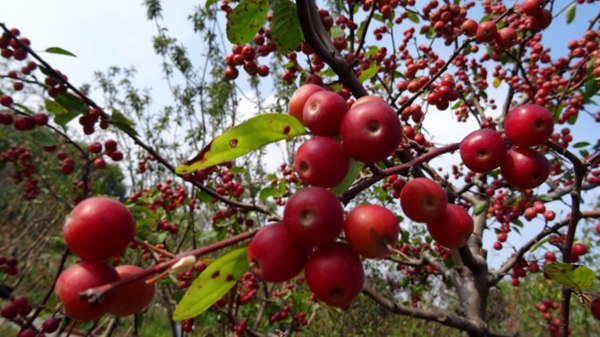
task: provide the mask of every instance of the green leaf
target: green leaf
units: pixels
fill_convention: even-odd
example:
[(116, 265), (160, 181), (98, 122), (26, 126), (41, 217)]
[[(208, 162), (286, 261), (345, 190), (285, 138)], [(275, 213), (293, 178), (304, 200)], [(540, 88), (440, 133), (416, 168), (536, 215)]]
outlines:
[(50, 47), (45, 50), (45, 52), (55, 54), (67, 55), (68, 56), (77, 57), (76, 55), (64, 49), (57, 47)]
[(178, 304), (173, 314), (173, 319), (179, 321), (188, 319), (200, 315), (208, 309), (223, 296), (229, 292), (236, 282), (248, 269), (248, 263), (246, 255), (247, 247), (242, 247), (229, 252), (210, 264), (194, 281)]
[(335, 186), (330, 189), (334, 194), (338, 195), (346, 191), (352, 184), (361, 171), (364, 166), (364, 163), (357, 161), (353, 159), (350, 159), (350, 163), (348, 171), (343, 181), (339, 184)]
[(560, 263), (550, 263), (544, 267), (544, 273), (548, 275), (550, 278), (566, 287), (579, 292), (584, 291), (590, 288), (596, 276), (592, 270), (584, 266), (577, 265), (573, 265), (566, 263)]
[(590, 145), (590, 143), (586, 142), (578, 142), (573, 145), (574, 148), (579, 148), (586, 147)]
[(66, 108), (56, 102), (51, 100), (45, 99), (45, 109), (54, 115), (54, 122), (59, 125), (63, 127), (70, 121), (76, 117), (78, 117), (76, 113), (69, 112)]
[(130, 135), (138, 135), (137, 131), (134, 129), (135, 125), (135, 123), (127, 118), (124, 114), (119, 111), (120, 110), (113, 109), (111, 117), (113, 123), (112, 124), (119, 129)]
[(214, 4), (218, 2), (218, 0), (207, 0), (205, 4), (205, 8), (207, 8), (207, 9)]
[(263, 188), (259, 193), (259, 197), (261, 200), (265, 200), (270, 197), (276, 196), (280, 194), (278, 190), (275, 187), (270, 186)]
[(55, 144), (56, 143), (54, 139), (47, 132), (39, 131), (33, 131), (35, 132), (31, 133), (32, 138), (35, 142), (37, 144), (44, 146), (50, 146)]
[(367, 69), (363, 71), (359, 77), (360, 82), (363, 82), (370, 79), (375, 76), (378, 72), (379, 70), (379, 66), (374, 63), (372, 63)]
[(229, 16), (226, 30), (227, 36), (230, 42), (236, 44), (243, 44), (249, 42), (261, 28), (266, 20), (267, 14), (269, 8), (267, 0), (242, 0), (232, 11)]
[(475, 214), (478, 215), (486, 211), (487, 211), (488, 207), (488, 200), (481, 202), (477, 204), (475, 210)]
[(177, 168), (177, 173), (187, 173), (228, 161), (236, 158), (274, 142), (285, 139), (291, 139), (300, 135), (306, 134), (306, 130), (299, 120), (289, 115), (285, 114), (272, 113), (274, 114), (264, 114), (256, 116), (229, 130), (217, 137), (202, 150), (197, 156), (183, 164)]
[(567, 24), (568, 24), (572, 23), (576, 15), (576, 4), (574, 3), (568, 7), (566, 14)]
[(420, 19), (419, 18), (414, 12), (410, 11), (408, 11), (408, 19), (413, 22), (417, 24), (420, 23)]
[(279, 52), (284, 53), (294, 50), (300, 45), (303, 40), (303, 35), (296, 12), (296, 4), (289, 0), (275, 0), (272, 2), (273, 12), (271, 24), (271, 36)]
[(529, 252), (533, 252), (543, 245), (544, 244), (548, 242), (549, 242), (549, 238), (546, 238), (538, 242), (529, 249)]
[(343, 30), (338, 26), (333, 26), (330, 31), (330, 35), (332, 39), (334, 39), (340, 37), (344, 37), (345, 35)]

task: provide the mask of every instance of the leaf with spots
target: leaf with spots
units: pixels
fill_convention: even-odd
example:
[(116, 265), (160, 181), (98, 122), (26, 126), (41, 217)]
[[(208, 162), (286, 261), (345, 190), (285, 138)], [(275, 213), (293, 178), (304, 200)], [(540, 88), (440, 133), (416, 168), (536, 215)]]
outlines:
[(284, 53), (291, 51), (297, 48), (303, 40), (303, 35), (297, 15), (296, 8), (296, 4), (289, 0), (274, 0), (272, 4), (273, 8), (273, 13), (271, 25), (271, 32), (273, 40), (279, 52)]
[(569, 263), (550, 263), (544, 267), (544, 273), (550, 277), (550, 278), (564, 286), (578, 292), (584, 291), (590, 288), (596, 276), (592, 270), (584, 266), (568, 264)]
[(291, 139), (297, 136), (306, 134), (306, 130), (302, 124), (295, 118), (286, 114), (273, 113), (271, 114), (264, 114), (256, 116), (246, 121), (218, 136), (195, 157), (177, 168), (177, 173), (189, 173), (204, 168), (232, 160), (271, 143), (281, 140), (287, 139)]
[(266, 19), (269, 6), (267, 0), (242, 0), (231, 12), (228, 19), (226, 33), (230, 42), (236, 44), (243, 44), (249, 42), (262, 27)]
[(229, 252), (208, 265), (208, 266), (193, 282), (177, 306), (173, 314), (173, 320), (180, 321), (195, 317), (203, 313), (208, 309), (222, 297), (228, 293), (235, 284), (248, 269), (249, 266), (246, 255), (247, 247), (242, 247)]

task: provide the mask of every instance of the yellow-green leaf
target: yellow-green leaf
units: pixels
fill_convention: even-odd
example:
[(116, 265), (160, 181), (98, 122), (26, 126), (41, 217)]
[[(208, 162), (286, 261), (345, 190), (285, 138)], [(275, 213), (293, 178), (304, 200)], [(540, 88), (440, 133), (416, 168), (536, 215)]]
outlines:
[(570, 288), (576, 291), (584, 291), (590, 288), (596, 276), (592, 270), (584, 266), (568, 264), (569, 263), (560, 263), (550, 263), (544, 267), (544, 272), (552, 279), (566, 287)]
[(496, 78), (493, 79), (493, 86), (494, 88), (498, 88), (501, 84), (501, 80), (500, 79), (496, 77)]
[(223, 296), (228, 293), (235, 284), (248, 269), (249, 266), (246, 255), (247, 248), (245, 247), (233, 250), (222, 256), (210, 264), (194, 281), (188, 289), (176, 308), (173, 314), (173, 320), (180, 321), (195, 317), (201, 314), (207, 310)]
[(302, 124), (295, 118), (286, 114), (272, 113), (274, 114), (264, 114), (256, 116), (229, 130), (217, 137), (196, 156), (177, 168), (177, 173), (188, 173), (234, 159), (273, 142), (285, 139), (290, 139), (300, 135), (306, 134), (306, 130)]

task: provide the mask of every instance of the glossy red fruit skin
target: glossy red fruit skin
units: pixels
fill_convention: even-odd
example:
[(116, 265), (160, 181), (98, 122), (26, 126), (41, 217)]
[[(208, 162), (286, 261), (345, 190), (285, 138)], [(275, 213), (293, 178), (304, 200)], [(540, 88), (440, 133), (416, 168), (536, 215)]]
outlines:
[(593, 315), (597, 320), (600, 320), (600, 297), (596, 298), (591, 302), (591, 304), (590, 308)]
[(305, 84), (298, 89), (294, 94), (290, 100), (289, 105), (289, 114), (293, 116), (304, 124), (303, 115), (303, 110), (306, 102), (311, 95), (317, 92), (326, 90), (324, 88), (315, 84)]
[(545, 0), (525, 0), (520, 4), (520, 8), (523, 13), (529, 16), (535, 16), (541, 14)]
[(320, 248), (311, 255), (306, 263), (305, 272), (306, 281), (309, 287), (316, 297), (329, 305), (343, 308), (347, 308), (358, 295), (362, 289), (364, 281), (364, 272), (363, 267), (358, 255), (354, 252), (350, 246), (342, 243), (336, 242)]
[(135, 234), (136, 226), (135, 220), (127, 208), (116, 200), (100, 197), (94, 197), (82, 201), (75, 207), (67, 219), (63, 227), (63, 235), (68, 246), (81, 260), (101, 260), (122, 255)]
[(574, 256), (578, 256), (578, 257), (587, 253), (587, 248), (584, 244), (580, 243), (574, 243), (571, 250), (571, 255)]
[(94, 260), (92, 261), (83, 261), (76, 264), (63, 271), (58, 278), (55, 287), (55, 291), (60, 301), (67, 316), (78, 321), (87, 321), (96, 320), (109, 311), (119, 293), (115, 292), (108, 293), (100, 303), (90, 306), (87, 301), (79, 298), (79, 293), (89, 289), (110, 283), (118, 280), (119, 278), (115, 269), (100, 261)]
[(548, 178), (550, 171), (550, 166), (548, 160), (540, 152), (527, 148), (515, 148), (508, 151), (505, 159), (501, 167), (501, 171), (503, 178), (513, 186), (521, 190), (532, 189), (542, 184)]
[(336, 185), (342, 182), (348, 171), (349, 165), (349, 158), (341, 144), (332, 138), (324, 137), (313, 137), (305, 142), (297, 149), (293, 166), (296, 171), (304, 182), (311, 185), (328, 188)]
[(500, 166), (506, 155), (507, 151), (506, 146), (500, 135), (495, 130), (489, 129), (481, 129), (473, 132), (466, 136), (461, 142), (459, 149), (461, 158), (466, 167), (472, 171), (481, 173), (490, 171)]
[(480, 23), (477, 29), (476, 33), (476, 37), (477, 41), (482, 42), (488, 42), (495, 38), (497, 33), (497, 27), (494, 21), (487, 21)]
[(381, 97), (377, 96), (363, 96), (356, 100), (352, 105), (352, 107), (356, 107), (364, 103), (372, 101), (383, 101), (383, 99)]
[(551, 113), (543, 107), (535, 104), (525, 104), (511, 109), (506, 118), (505, 123), (505, 133), (512, 144), (522, 147), (530, 147), (542, 144), (552, 135), (554, 127), (554, 122)]
[(322, 136), (333, 136), (338, 135), (341, 122), (349, 107), (344, 98), (336, 93), (329, 91), (320, 91), (311, 95), (307, 100), (303, 110), (303, 117), (304, 123), (310, 130), (314, 134)]
[(469, 19), (468, 19), (461, 25), (461, 29), (465, 34), (466, 36), (471, 37), (475, 36), (476, 32), (477, 32), (478, 24), (475, 20)]
[(264, 281), (277, 283), (287, 281), (300, 273), (305, 265), (307, 254), (307, 249), (296, 241), (283, 222), (278, 222), (267, 226), (262, 227), (249, 243), (247, 254), (248, 261), (251, 265), (251, 269), (254, 274)]
[(406, 216), (412, 220), (418, 222), (427, 222), (432, 221), (439, 217), (444, 213), (447, 203), (447, 197), (445, 191), (436, 183), (432, 180), (425, 178), (416, 178), (409, 181), (404, 187), (400, 195), (400, 204)]
[(474, 225), (472, 217), (462, 207), (452, 204), (448, 204), (444, 213), (434, 221), (427, 223), (427, 229), (432, 238), (439, 244), (447, 248), (454, 249), (462, 247), (466, 242), (473, 231)]
[[(145, 278), (122, 286), (120, 290), (120, 294), (116, 299), (109, 312), (114, 315), (120, 317), (132, 315), (142, 310), (149, 304), (153, 297), (155, 290), (154, 284), (148, 286), (145, 282)], [(118, 274), (120, 279), (142, 272), (145, 269), (132, 265), (121, 265), (114, 268)]]
[(396, 150), (402, 139), (402, 127), (398, 118), (394, 110), (385, 102), (376, 100), (363, 103), (350, 109), (346, 114), (342, 122), (340, 130), (343, 142), (342, 143), (348, 154), (353, 158), (359, 161), (369, 163), (375, 162), (383, 160), (392, 154)]
[(390, 252), (389, 246), (395, 246), (398, 240), (399, 230), (398, 219), (392, 211), (382, 206), (377, 205), (365, 204), (357, 207), (349, 212), (344, 223), (344, 234), (346, 239), (355, 252), (366, 258), (383, 258), (389, 256)]
[(284, 222), (295, 240), (306, 246), (317, 246), (326, 244), (334, 241), (341, 232), (343, 227), (343, 208), (341, 204), (333, 193), (321, 187), (309, 187), (297, 191), (288, 201), (284, 209)]
[(516, 42), (517, 37), (517, 33), (516, 30), (510, 27), (504, 27), (497, 32), (496, 39), (497, 44), (502, 47), (506, 49), (512, 47)]
[(543, 9), (541, 13), (538, 15), (529, 17), (529, 24), (532, 29), (537, 30), (542, 30), (546, 28), (551, 24), (552, 20), (552, 14), (549, 10)]

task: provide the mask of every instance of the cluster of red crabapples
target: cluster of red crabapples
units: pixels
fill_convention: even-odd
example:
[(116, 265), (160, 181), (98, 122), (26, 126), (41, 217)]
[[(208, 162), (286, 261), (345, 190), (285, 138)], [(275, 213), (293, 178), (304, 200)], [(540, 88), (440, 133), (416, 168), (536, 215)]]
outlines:
[(143, 279), (125, 285), (105, 295), (100, 303), (90, 306), (86, 300), (80, 298), (79, 294), (83, 291), (117, 281), (121, 278), (141, 272), (142, 268), (132, 265), (121, 265), (114, 268), (103, 261), (107, 259), (121, 256), (134, 238), (136, 227), (135, 220), (129, 210), (119, 202), (108, 198), (98, 197), (93, 197), (81, 201), (72, 211), (65, 222), (63, 229), (63, 235), (68, 247), (81, 260), (62, 272), (56, 282), (55, 291), (66, 315), (77, 321), (88, 321), (95, 320), (108, 313), (118, 316), (132, 315), (146, 307), (153, 297), (154, 285), (147, 285)]
[[(289, 113), (303, 123), (314, 136), (300, 145), (296, 152), (293, 166), (299, 177), (308, 187), (296, 191), (289, 199), (284, 209), (282, 221), (262, 228), (251, 241), (248, 250), (248, 258), (253, 272), (266, 282), (284, 282), (298, 274), (303, 268), (308, 286), (317, 298), (330, 305), (341, 307), (348, 307), (361, 290), (364, 280), (364, 272), (360, 258), (383, 258), (393, 252), (398, 241), (399, 226), (397, 216), (390, 210), (380, 205), (366, 204), (357, 206), (344, 217), (344, 209), (337, 197), (328, 189), (341, 183), (347, 174), (351, 160), (367, 163), (379, 162), (392, 155), (398, 147), (402, 139), (402, 127), (395, 111), (379, 97), (367, 96), (356, 100), (350, 107), (342, 96), (313, 84), (307, 84), (298, 89), (290, 101)], [(449, 248), (457, 248), (464, 245), (473, 228), (472, 219), (462, 207), (447, 203), (445, 191), (430, 179), (418, 178), (409, 181), (401, 191), (412, 195), (401, 199), (401, 206), (408, 217), (415, 221), (428, 223), (428, 230), (438, 243)], [(342, 232), (347, 243), (335, 241)], [(334, 137), (340, 135), (341, 143)]]
[(482, 129), (472, 132), (463, 139), (460, 145), (460, 155), (465, 166), (474, 172), (484, 173), (500, 167), (503, 178), (511, 185), (520, 190), (528, 190), (537, 187), (546, 181), (550, 173), (550, 164), (543, 154), (532, 148), (546, 142), (552, 134), (554, 123), (551, 113), (543, 107), (535, 104), (528, 104), (515, 107), (509, 111), (505, 121), (505, 135), (513, 146), (508, 151), (504, 141), (497, 131), (490, 129)]

